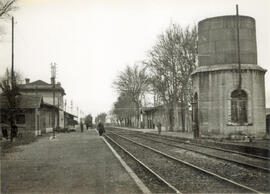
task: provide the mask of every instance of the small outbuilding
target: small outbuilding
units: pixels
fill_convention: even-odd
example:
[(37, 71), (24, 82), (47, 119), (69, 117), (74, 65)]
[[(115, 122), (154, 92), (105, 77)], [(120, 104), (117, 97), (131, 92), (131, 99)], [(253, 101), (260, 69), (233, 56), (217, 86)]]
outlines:
[[(40, 120), (40, 112), (42, 108), (43, 102), (43, 98), (40, 96), (36, 96), (20, 95), (16, 97), (16, 106), (14, 112), (15, 123), (20, 131), (24, 133), (32, 133), (36, 135), (40, 135), (41, 133)], [(10, 109), (8, 105), (8, 100), (5, 96), (1, 95), (0, 98), (0, 104), (1, 110), (0, 108), (1, 116), (1, 123), (6, 125), (9, 124), (9, 113)]]

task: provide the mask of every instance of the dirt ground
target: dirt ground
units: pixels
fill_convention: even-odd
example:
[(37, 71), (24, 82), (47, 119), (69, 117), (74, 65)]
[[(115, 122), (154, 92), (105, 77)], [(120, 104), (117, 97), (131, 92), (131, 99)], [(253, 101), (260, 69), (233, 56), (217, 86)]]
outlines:
[(96, 132), (93, 130), (82, 133), (78, 132), (57, 134), (56, 140), (50, 140), (48, 136), (41, 138), (35, 142), (27, 145), (19, 146), (12, 148), (12, 152), (5, 154), (1, 159), (1, 193), (74, 193), (78, 194), (83, 193), (141, 193), (137, 186), (117, 160), (103, 141), (97, 136)]

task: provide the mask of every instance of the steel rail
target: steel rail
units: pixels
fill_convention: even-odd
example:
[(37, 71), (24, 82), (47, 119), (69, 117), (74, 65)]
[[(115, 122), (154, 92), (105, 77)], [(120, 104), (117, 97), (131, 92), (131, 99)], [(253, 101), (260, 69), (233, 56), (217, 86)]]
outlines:
[(113, 132), (110, 132), (113, 134), (119, 137), (135, 144), (153, 151), (154, 152), (159, 153), (159, 154), (164, 156), (168, 158), (186, 165), (195, 169), (208, 175), (210, 175), (221, 180), (232, 184), (240, 188), (248, 190), (250, 192), (259, 193), (263, 193), (261, 192), (256, 190), (249, 187), (236, 182), (228, 179), (226, 178), (209, 171), (197, 166), (182, 160), (174, 157), (165, 153), (162, 152), (158, 150), (145, 145), (140, 143), (138, 143), (131, 139), (117, 134)]
[(114, 140), (107, 135), (103, 135), (111, 141), (116, 145), (128, 155), (132, 158), (137, 162), (144, 168), (152, 174), (162, 182), (174, 191), (175, 191), (175, 193), (181, 194), (181, 192), (169, 183), (159, 175), (156, 173), (141, 161), (138, 159), (128, 151), (119, 144)]
[[(270, 160), (270, 157), (266, 157), (252, 154), (244, 153), (245, 152), (236, 151), (229, 149), (219, 148), (205, 145), (201, 143), (193, 143), (189, 142), (189, 143), (179, 139), (177, 140), (171, 138), (167, 136), (165, 137), (159, 137), (165, 139), (166, 139), (180, 143), (179, 142), (186, 144), (191, 144), (195, 146), (199, 146), (213, 149), (220, 150), (226, 152), (234, 153), (237, 154), (246, 156), (265, 160)], [(141, 133), (151, 136), (157, 136), (158, 138), (158, 135), (149, 133), (145, 133), (136, 131), (131, 131), (136, 134), (137, 133)], [(119, 129), (123, 131), (125, 131), (125, 130), (120, 128), (114, 127), (115, 129)]]
[[(196, 143), (186, 142), (182, 140), (177, 140), (167, 137), (159, 137), (160, 138), (169, 140), (180, 143), (188, 144), (193, 145), (199, 147), (204, 147), (208, 148), (222, 151), (226, 152), (233, 153), (246, 156), (254, 158), (256, 158), (264, 160), (270, 160), (270, 158), (269, 157), (265, 157), (252, 154), (244, 153), (245, 152), (236, 151), (228, 149), (214, 147), (205, 145), (201, 143)], [(153, 134), (146, 133), (150, 136), (154, 136), (158, 137), (157, 135)]]
[(161, 143), (166, 145), (183, 149), (197, 153), (207, 156), (226, 161), (238, 164), (239, 165), (240, 165), (253, 168), (256, 169), (258, 169), (265, 172), (270, 172), (270, 169), (268, 168), (263, 167), (259, 166), (255, 166), (255, 165), (244, 162), (238, 161), (236, 160), (223, 157), (212, 154), (210, 154), (203, 152), (195, 150), (188, 148), (182, 147), (184, 146), (174, 145), (169, 143), (163, 142), (149, 138), (141, 136), (137, 134), (135, 134), (135, 136), (155, 142)]
[[(167, 137), (162, 137), (155, 134), (146, 133), (142, 133), (145, 135), (149, 136), (153, 136), (157, 137), (161, 139), (164, 139), (172, 141), (179, 143), (187, 144), (192, 145), (199, 147), (203, 147), (216, 150), (223, 151), (225, 152), (237, 154), (246, 156), (258, 159), (267, 160), (269, 160), (270, 162), (270, 158), (269, 157), (265, 157), (257, 155), (245, 153), (244, 152), (236, 151), (229, 149), (219, 148), (205, 145), (201, 143), (197, 143), (185, 142), (184, 140), (176, 139), (178, 140), (165, 136)], [(129, 133), (138, 134), (142, 134), (141, 132), (136, 132), (134, 131)], [(121, 130), (125, 131), (122, 129), (121, 129)], [(115, 128), (118, 129), (120, 128)]]

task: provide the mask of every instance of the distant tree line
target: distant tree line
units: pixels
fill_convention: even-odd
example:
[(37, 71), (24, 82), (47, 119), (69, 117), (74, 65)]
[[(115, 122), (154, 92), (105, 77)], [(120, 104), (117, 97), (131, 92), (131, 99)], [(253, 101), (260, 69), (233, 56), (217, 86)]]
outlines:
[(92, 127), (93, 118), (91, 114), (89, 114), (84, 118), (84, 122), (88, 130), (89, 126), (91, 129)]
[[(135, 115), (136, 119), (136, 127), (140, 127), (140, 111), (142, 107), (142, 98), (146, 93), (151, 92), (160, 100), (160, 103), (164, 105), (167, 125), (169, 126), (169, 130), (180, 130), (179, 122), (181, 119), (182, 129), (184, 132), (186, 128), (185, 120), (186, 114), (189, 114), (188, 110), (192, 100), (192, 92), (191, 73), (195, 70), (195, 66), (197, 57), (197, 44), (198, 38), (196, 26), (183, 28), (177, 24), (171, 24), (166, 31), (162, 33), (158, 36), (157, 41), (148, 53), (148, 57), (140, 65), (128, 66), (125, 70), (120, 73), (113, 84), (113, 86), (119, 94), (118, 100), (114, 103), (113, 112), (117, 119), (118, 124), (130, 125), (130, 118)], [(181, 118), (177, 115), (180, 107)]]
[(98, 114), (95, 118), (95, 124), (98, 124), (99, 122), (106, 123), (106, 119), (107, 115), (106, 113), (102, 113)]
[(114, 103), (114, 106), (112, 114), (116, 116), (116, 123), (120, 125), (131, 126), (131, 118), (134, 116), (136, 116), (138, 110), (136, 110), (136, 106), (135, 104), (128, 95), (125, 94), (127, 93), (121, 93), (117, 100), (118, 101)]

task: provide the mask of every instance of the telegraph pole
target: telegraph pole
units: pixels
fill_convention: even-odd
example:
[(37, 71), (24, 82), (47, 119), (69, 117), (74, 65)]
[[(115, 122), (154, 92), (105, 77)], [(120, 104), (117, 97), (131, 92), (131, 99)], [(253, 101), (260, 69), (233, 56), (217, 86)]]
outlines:
[(59, 107), (60, 109), (59, 101), (59, 97), (57, 97), (57, 110), (58, 108), (57, 113), (57, 129), (59, 129), (59, 121), (60, 123), (59, 119), (60, 121), (60, 117), (59, 113), (60, 115)]
[(66, 128), (65, 116), (66, 112), (67, 100), (65, 98), (64, 105), (64, 128)]
[(13, 91), (14, 87), (14, 18), (12, 15), (12, 54), (11, 58), (12, 57), (11, 72), (11, 87)]
[(13, 139), (13, 128), (12, 123), (14, 120), (14, 116), (16, 104), (16, 94), (14, 90), (15, 86), (14, 80), (14, 17), (12, 17), (12, 42), (11, 59), (11, 95), (10, 110), (9, 114), (10, 118), (11, 136), (10, 140), (12, 143)]
[[(55, 86), (56, 70), (56, 64), (51, 63), (51, 81), (53, 92), (53, 108), (55, 108)], [(55, 111), (52, 112), (52, 118), (53, 116), (52, 120), (53, 130), (53, 138), (55, 138)]]

